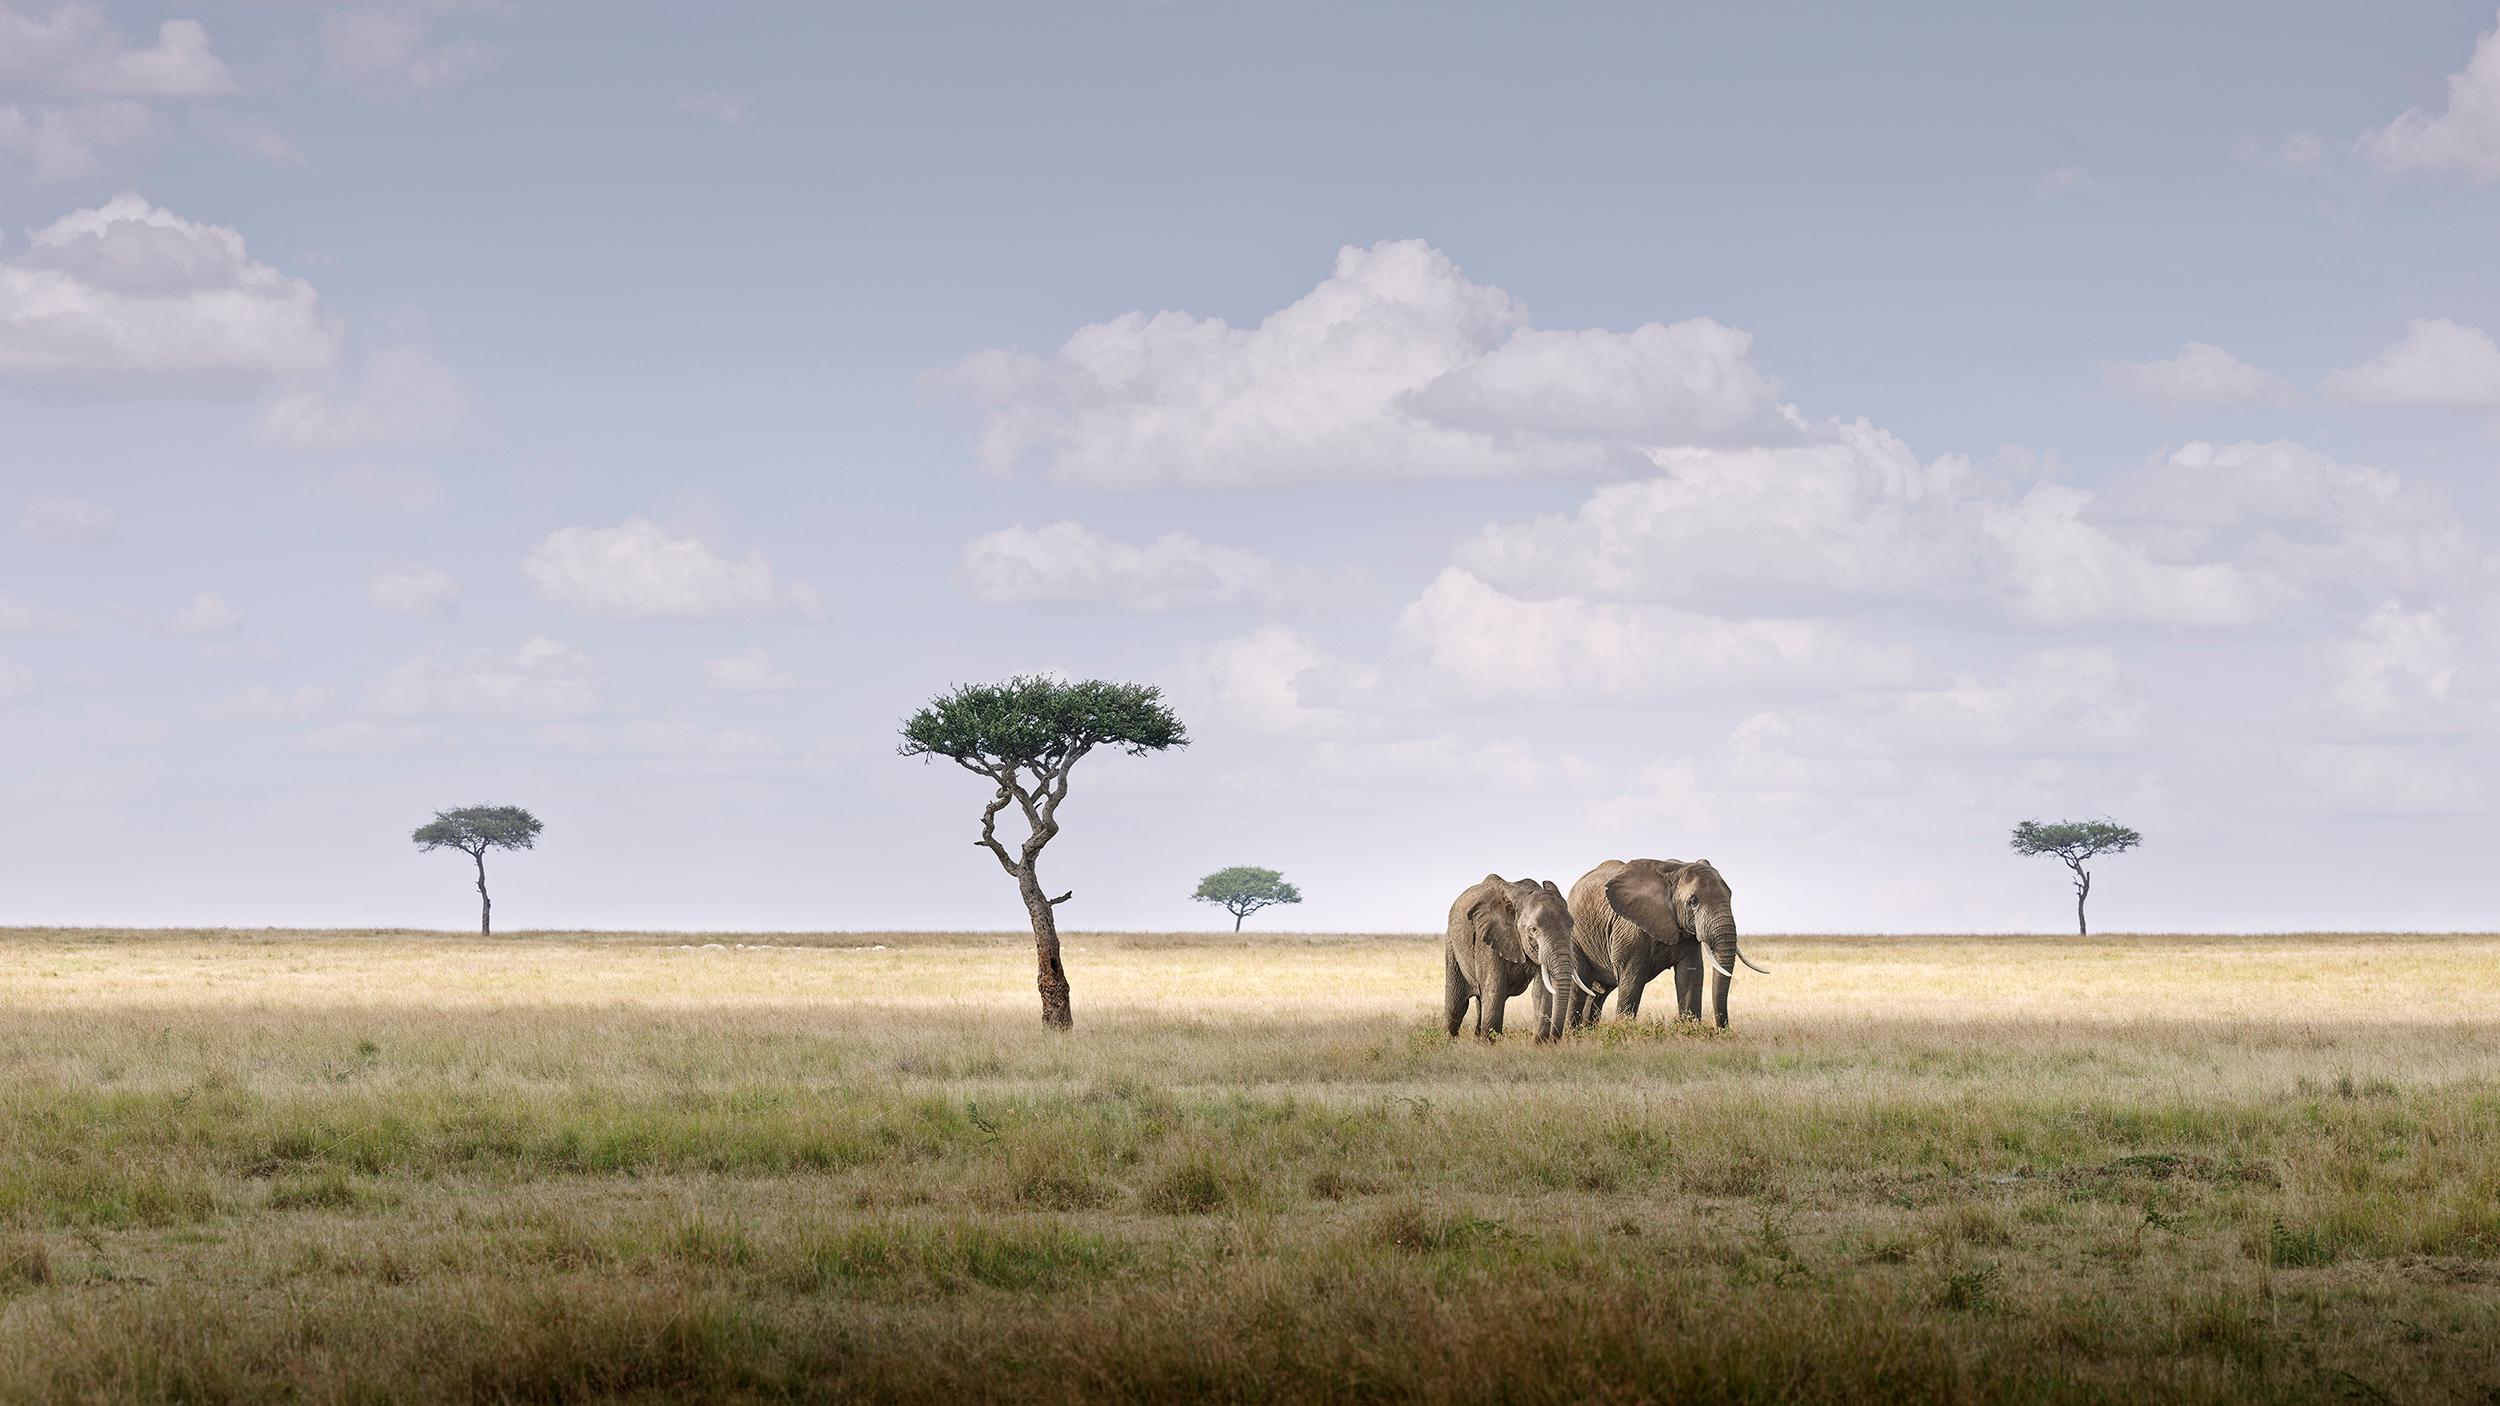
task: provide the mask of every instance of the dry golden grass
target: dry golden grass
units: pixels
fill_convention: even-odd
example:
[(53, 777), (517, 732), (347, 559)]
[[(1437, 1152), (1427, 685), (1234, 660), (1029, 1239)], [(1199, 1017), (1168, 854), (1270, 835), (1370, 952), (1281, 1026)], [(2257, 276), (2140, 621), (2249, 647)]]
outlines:
[(1386, 936), (1072, 935), (1078, 1030), (1041, 1029), (1019, 936), (114, 932), (0, 931), (0, 1400), (1320, 1399), (1325, 1400), (2500, 1400), (2500, 937), (2337, 934), (2228, 938), (1759, 938), (1726, 1034), (1647, 1022), (1552, 1048), (1443, 1039), (1438, 940)]

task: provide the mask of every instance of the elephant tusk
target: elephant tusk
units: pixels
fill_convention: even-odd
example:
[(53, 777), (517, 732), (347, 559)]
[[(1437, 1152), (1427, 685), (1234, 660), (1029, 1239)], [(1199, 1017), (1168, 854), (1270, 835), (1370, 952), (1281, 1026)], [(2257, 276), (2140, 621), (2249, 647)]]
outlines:
[(1550, 998), (1554, 993), (1554, 988), (1549, 975), (1540, 969), (1538, 974), (1540, 983)]
[(1591, 986), (1575, 972), (1574, 977), (1574, 983), (1580, 991), (1594, 997), (1602, 995), (1596, 989)]
[(1708, 947), (1704, 945), (1702, 953), (1714, 972), (1720, 976), (1732, 980), (1733, 972), (1718, 960)]
[(1744, 954), (1738, 949), (1736, 956), (1744, 965), (1761, 974), (1768, 975), (1769, 972)]

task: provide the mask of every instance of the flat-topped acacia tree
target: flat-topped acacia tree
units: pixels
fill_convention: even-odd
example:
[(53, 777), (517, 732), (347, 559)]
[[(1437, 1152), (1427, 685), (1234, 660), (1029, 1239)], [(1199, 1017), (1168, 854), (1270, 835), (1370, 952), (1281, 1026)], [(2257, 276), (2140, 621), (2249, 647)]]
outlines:
[(2089, 936), (2084, 907), (2093, 882), (2085, 863), (2101, 855), (2126, 852), (2142, 843), (2140, 832), (2110, 820), (2050, 822), (2026, 821), (2015, 826), (2010, 843), (2015, 852), (2026, 856), (2053, 855), (2068, 866), (2074, 877), (2079, 935)]
[[(1060, 831), (1058, 815), (1074, 764), (1099, 747), (1139, 755), (1187, 745), (1186, 729), (1154, 686), (1096, 680), (1072, 683), (1045, 676), (1021, 675), (998, 684), (963, 684), (936, 698), (902, 723), (901, 756), (943, 757), (991, 782), (997, 790), (983, 813), (979, 846), (987, 848), (1016, 883), (1028, 912), (1036, 943), (1038, 985), (1044, 1023), (1060, 1030), (1072, 1027), (1073, 1018), (1054, 912), (1074, 894), (1046, 897), (1036, 869), (1039, 854)], [(998, 816), (1011, 804), (1020, 809), (1029, 831), (1012, 854), (995, 833)]]
[(1266, 907), (1281, 904), (1298, 904), (1303, 900), (1299, 890), (1276, 870), (1253, 866), (1231, 866), (1204, 876), (1192, 896), (1191, 900), (1219, 904), (1236, 917), (1235, 931), (1239, 932), (1246, 917)]
[(531, 850), (544, 825), (525, 808), (481, 805), (438, 811), (433, 820), (415, 830), (411, 837), (423, 853), (449, 847), (470, 855), (476, 865), (476, 884), (481, 900), (481, 934), (491, 934), (491, 900), (487, 886), (484, 855), (488, 849)]

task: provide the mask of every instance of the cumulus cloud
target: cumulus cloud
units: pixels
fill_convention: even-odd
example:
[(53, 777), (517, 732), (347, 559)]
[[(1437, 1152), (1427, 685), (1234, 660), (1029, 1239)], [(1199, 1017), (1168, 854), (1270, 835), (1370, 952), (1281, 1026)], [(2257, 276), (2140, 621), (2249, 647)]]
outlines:
[(457, 584), (446, 572), (431, 566), (412, 563), (387, 567), (375, 573), (368, 582), (367, 599), (374, 608), (393, 614), (420, 617), (439, 615), (455, 601), (459, 593)]
[(2033, 757), (2103, 754), (2129, 750), (2141, 740), (2147, 709), (2124, 694), (2118, 658), (2106, 647), (2068, 647), (2027, 654), (2001, 675), (1959, 674), (1946, 687), (1862, 696), (1810, 710), (1759, 716), (1748, 724), (1748, 732), (1800, 757), (1831, 759), (1892, 759), (1930, 757)]
[(2336, 403), (2365, 407), (2500, 408), (2500, 348), (2487, 333), (2443, 318), (2410, 319), (2405, 337), (2367, 362), (2329, 374), (2322, 383), (2323, 394)]
[(333, 691), (325, 685), (309, 684), (289, 691), (263, 685), (202, 703), (194, 711), (196, 716), (206, 720), (269, 723), (301, 723), (321, 715), (331, 707)]
[(246, 161), (278, 166), (305, 166), (308, 161), (291, 139), (269, 124), (215, 108), (199, 108), (190, 114), (191, 128), (204, 138)]
[(91, 545), (109, 540), (116, 530), (117, 522), (114, 512), (105, 505), (70, 496), (35, 496), (27, 499), (21, 513), (21, 527), (27, 537), (39, 542), (57, 545)]
[(214, 592), (202, 591), (174, 614), (170, 624), (176, 633), (187, 635), (210, 635), (231, 633), (239, 628), (245, 619), (242, 613)]
[(1280, 575), (1269, 559), (1251, 551), (1206, 543), (1177, 530), (1141, 545), (1122, 542), (1069, 520), (1032, 530), (1019, 525), (977, 538), (965, 545), (954, 574), (956, 585), (967, 597), (986, 604), (1072, 604), (1152, 613), (1252, 605), (1274, 596)]
[(267, 447), (293, 453), (342, 455), (441, 442), (457, 431), (468, 414), (468, 395), (460, 380), (423, 349), (398, 346), (375, 353), (355, 379), (296, 391), (277, 398), (262, 409), (255, 426), (255, 441)]
[(369, 701), (373, 711), (390, 716), (439, 716), (549, 720), (575, 718), (599, 712), (602, 703), (596, 673), (587, 657), (567, 645), (541, 637), (529, 640), (509, 657), (472, 653), (458, 657), (433, 652), (391, 669), (372, 691)]
[(581, 614), (615, 619), (680, 620), (791, 616), (817, 620), (825, 614), (815, 590), (801, 582), (778, 582), (770, 562), (757, 551), (735, 561), (719, 555), (697, 537), (674, 538), (648, 519), (636, 518), (613, 528), (566, 527), (549, 535), (522, 563), (522, 572), (542, 602)]
[(27, 251), (0, 260), (0, 381), (129, 392), (246, 390), (279, 376), (325, 372), (339, 357), (341, 322), (321, 310), (312, 285), (252, 260), (235, 230), (186, 220), (129, 193), (94, 208), (79, 210), (34, 233)]
[(759, 647), (707, 661), (704, 666), (707, 687), (716, 692), (745, 695), (769, 695), (793, 692), (797, 687), (795, 680), (777, 665), (767, 650)]
[(2435, 115), (2419, 107), (2409, 109), (2385, 126), (2363, 135), (2358, 150), (2386, 171), (2404, 173), (2455, 173), (2476, 181), (2500, 180), (2500, 26), (2480, 36), (2463, 71), (2448, 78), (2447, 107)]
[(2206, 409), (2289, 406), (2299, 403), (2299, 395), (2288, 380), (2246, 363), (2218, 346), (2191, 341), (2175, 358), (2114, 364), (2103, 371), (2106, 382), (2115, 390), (2166, 415)]
[(1656, 444), (1752, 439), (1787, 432), (1787, 416), (1750, 360), (1747, 335), (1704, 319), (1631, 331), (1540, 331), (1529, 326), (1527, 310), (1499, 288), (1470, 282), (1446, 255), (1417, 240), (1341, 249), (1331, 276), (1302, 298), (1246, 329), (1180, 312), (1134, 313), (1079, 329), (1051, 356), (982, 351), (931, 381), (975, 405), (982, 418), (979, 457), (995, 473), (1039, 457), (1055, 483), (1120, 488), (1610, 474), (1638, 466)]
[(0, 634), (66, 633), (78, 629), (79, 623), (76, 617), (32, 603), (0, 590)]
[(471, 38), (438, 41), (431, 30), (438, 5), (409, 3), (332, 9), (324, 15), (320, 36), (324, 68), (331, 80), (379, 96), (405, 95), (450, 87), (474, 77), (500, 57), (494, 48)]
[(155, 118), (147, 105), (127, 99), (65, 105), (0, 106), (0, 155), (12, 156), (36, 181), (49, 184), (87, 183), (126, 170), (132, 153), (154, 136)]
[(1504, 594), (1461, 568), (1447, 568), (1401, 613), (1400, 634), (1438, 676), (1462, 692), (1479, 698), (1551, 701), (1641, 701), (1748, 693), (1809, 693), (1904, 686), (1915, 678), (1915, 663), (1906, 649), (1873, 644), (1824, 620), (1778, 618), (1726, 619), (1670, 609), (1562, 598), (1527, 600)]
[(2438, 610), (2407, 610), (2392, 600), (2381, 604), (2332, 647), (2333, 678), (2327, 701), (2339, 717), (2367, 732), (2383, 735), (2424, 734), (2453, 729), (2460, 721), (2451, 710), (2464, 653)]
[(1956, 455), (1922, 462), (1896, 437), (1862, 421), (1833, 427), (1829, 442), (1739, 450), (1687, 449), (1659, 455), (1660, 476), (1597, 489), (1576, 513), (1487, 526), (1459, 546), (1459, 563), (1490, 584), (1520, 596), (1588, 596), (1740, 611), (1817, 611), (1912, 601), (1957, 602), (2026, 624), (2057, 628), (2111, 622), (2226, 626), (2246, 622), (2281, 604), (2283, 589), (2227, 563), (2169, 563), (2086, 517), (2092, 494), (2042, 480), (2018, 497)]
[(68, 95), (149, 98), (192, 98), (221, 96), (237, 90), (232, 73), (215, 54), (204, 27), (195, 20), (173, 19), (159, 25), (154, 45), (131, 45), (96, 4), (58, 4), (41, 14), (0, 2), (0, 87)]
[(1173, 693), (1193, 715), (1210, 715), (1243, 730), (1269, 736), (1316, 738), (1348, 735), (1359, 728), (1358, 716), (1343, 707), (1305, 695), (1327, 674), (1345, 672), (1345, 665), (1325, 655), (1311, 636), (1289, 627), (1270, 623), (1235, 638), (1185, 647), (1173, 671)]

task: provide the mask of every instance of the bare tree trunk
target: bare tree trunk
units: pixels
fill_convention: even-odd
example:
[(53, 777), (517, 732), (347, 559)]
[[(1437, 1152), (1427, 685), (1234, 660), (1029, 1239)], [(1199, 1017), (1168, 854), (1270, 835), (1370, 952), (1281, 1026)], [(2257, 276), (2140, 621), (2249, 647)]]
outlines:
[(1240, 911), (1236, 911), (1236, 923), (1235, 930), (1237, 934), (1241, 930), (1243, 921), (1247, 917), (1246, 913)]
[(1063, 967), (1053, 904), (1044, 894), (1033, 867), (1028, 865), (1017, 871), (1020, 892), (1027, 907), (1035, 938), (1037, 962), (1037, 985), (1042, 1005), (1042, 1017), (1046, 1025), (1061, 1030), (1072, 1029), (1073, 1021), (1069, 984)]
[(2088, 927), (2085, 916), (2085, 903), (2090, 887), (2090, 877), (2087, 871), (2077, 868), (2078, 879), (2076, 883), (2078, 928), (2080, 936), (2088, 936)]
[(491, 898), (488, 893), (482, 849), (474, 853), (477, 869), (477, 887), (481, 897), (481, 935), (491, 935)]

